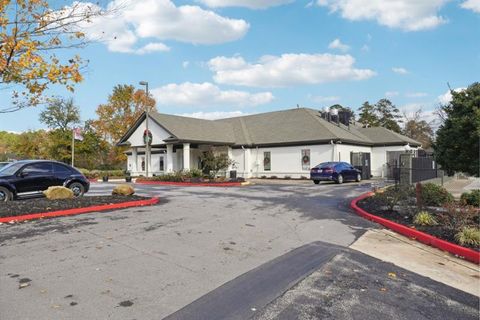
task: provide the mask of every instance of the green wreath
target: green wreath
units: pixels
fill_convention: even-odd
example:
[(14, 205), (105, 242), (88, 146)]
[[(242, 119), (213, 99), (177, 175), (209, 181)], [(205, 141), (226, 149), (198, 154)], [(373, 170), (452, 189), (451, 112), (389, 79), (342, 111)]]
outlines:
[(304, 164), (308, 164), (310, 161), (309, 156), (305, 155), (302, 157), (302, 163)]

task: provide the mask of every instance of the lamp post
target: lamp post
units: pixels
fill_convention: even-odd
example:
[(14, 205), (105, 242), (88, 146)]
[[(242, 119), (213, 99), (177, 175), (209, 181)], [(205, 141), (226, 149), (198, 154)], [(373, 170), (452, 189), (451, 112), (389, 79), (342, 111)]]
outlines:
[(148, 82), (146, 81), (140, 81), (139, 84), (146, 87), (146, 100), (145, 104), (146, 120), (146, 129), (145, 148), (146, 152), (145, 159), (145, 169), (146, 177), (149, 177), (149, 173), (150, 155), (150, 144), (149, 125), (149, 118), (148, 101), (149, 93), (148, 86)]

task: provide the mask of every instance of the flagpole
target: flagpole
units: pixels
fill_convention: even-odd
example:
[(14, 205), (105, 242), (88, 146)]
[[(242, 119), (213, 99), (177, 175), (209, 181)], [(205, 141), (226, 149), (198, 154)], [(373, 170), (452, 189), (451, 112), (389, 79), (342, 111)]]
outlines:
[(74, 129), (72, 129), (72, 148), (71, 153), (72, 151), (71, 163), (72, 168), (74, 165), (74, 150), (75, 140), (75, 136)]

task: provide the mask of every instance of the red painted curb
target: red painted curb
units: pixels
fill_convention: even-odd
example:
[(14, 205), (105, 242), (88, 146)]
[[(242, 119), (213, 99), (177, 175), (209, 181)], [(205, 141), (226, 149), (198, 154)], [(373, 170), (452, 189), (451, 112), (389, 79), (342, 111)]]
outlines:
[(24, 215), (8, 217), (4, 217), (0, 218), (0, 222), (5, 223), (5, 222), (16, 221), (16, 222), (30, 220), (62, 216), (74, 215), (100, 211), (125, 208), (151, 205), (155, 204), (159, 202), (159, 197), (155, 197), (150, 199), (144, 200), (131, 201), (120, 203), (102, 205), (79, 208), (64, 210), (43, 213), (39, 213)]
[(241, 182), (235, 182), (213, 183), (204, 183), (182, 182), (160, 181), (136, 181), (135, 183), (139, 184), (160, 185), (184, 186), (198, 186), (219, 187), (224, 187), (241, 186)]
[(396, 232), (423, 243), (448, 252), (480, 265), (480, 252), (445, 241), (428, 234), (420, 231), (371, 214), (359, 207), (358, 208), (357, 202), (373, 195), (373, 192), (368, 192), (352, 200), (350, 206), (357, 214), (367, 219), (378, 223)]

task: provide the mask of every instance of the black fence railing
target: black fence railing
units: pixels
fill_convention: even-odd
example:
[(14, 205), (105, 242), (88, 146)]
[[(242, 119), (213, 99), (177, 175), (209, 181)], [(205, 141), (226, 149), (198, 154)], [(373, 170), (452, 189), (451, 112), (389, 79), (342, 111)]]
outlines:
[(444, 171), (437, 168), (416, 168), (394, 167), (390, 167), (387, 175), (389, 179), (401, 184), (412, 184), (428, 180), (437, 179), (443, 180), (444, 175)]

